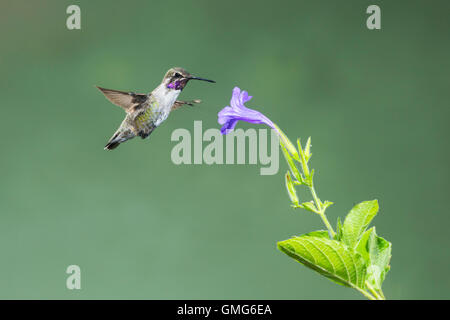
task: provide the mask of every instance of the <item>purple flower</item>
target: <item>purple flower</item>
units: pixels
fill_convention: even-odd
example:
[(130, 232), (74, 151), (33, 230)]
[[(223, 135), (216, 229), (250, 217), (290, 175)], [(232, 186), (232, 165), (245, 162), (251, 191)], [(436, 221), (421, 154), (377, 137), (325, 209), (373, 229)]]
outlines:
[(261, 113), (255, 110), (247, 108), (244, 104), (252, 98), (246, 91), (241, 91), (239, 87), (234, 87), (232, 97), (230, 102), (230, 106), (227, 106), (218, 113), (218, 122), (222, 125), (221, 132), (222, 134), (226, 134), (233, 130), (239, 120), (258, 124), (265, 124), (275, 130), (280, 139), (280, 142), (296, 160), (300, 160), (299, 156), (295, 147), (292, 143), (279, 127), (272, 122), (271, 120)]
[(230, 106), (227, 106), (221, 110), (218, 114), (218, 122), (222, 125), (221, 132), (222, 134), (226, 134), (234, 129), (235, 125), (239, 120), (251, 123), (265, 124), (274, 129), (277, 130), (275, 124), (263, 114), (255, 110), (245, 107), (244, 103), (248, 102), (252, 97), (248, 95), (247, 91), (241, 91), (239, 87), (234, 87), (232, 97), (230, 102)]

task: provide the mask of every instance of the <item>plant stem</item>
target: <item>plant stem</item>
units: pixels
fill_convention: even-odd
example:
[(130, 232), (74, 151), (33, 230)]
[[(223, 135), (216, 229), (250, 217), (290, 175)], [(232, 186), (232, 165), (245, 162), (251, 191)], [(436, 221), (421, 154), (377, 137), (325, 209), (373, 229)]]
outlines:
[(336, 234), (333, 230), (332, 227), (326, 217), (324, 213), (319, 214), (319, 215), (326, 226), (328, 230), (330, 238), (330, 239), (334, 239), (334, 238)]
[(376, 300), (384, 300), (386, 299), (378, 294), (378, 293), (370, 284), (367, 280), (366, 283), (366, 285), (371, 293), (375, 296)]
[[(308, 162), (310, 154), (306, 155), (301, 145), (300, 140), (297, 140), (299, 150), (300, 158), (298, 162), (300, 163), (302, 170), (305, 179), (301, 179), (302, 182), (307, 185), (310, 191), (317, 210), (316, 213), (320, 216), (328, 231), (330, 239), (334, 238), (336, 234), (333, 229), (326, 216), (325, 213), (326, 208), (318, 197), (314, 187), (313, 179), (314, 171), (310, 171), (308, 166)], [(308, 139), (307, 146), (310, 144)], [(302, 176), (299, 174), (300, 178)]]
[(386, 297), (385, 297), (383, 292), (381, 288), (378, 290), (378, 292), (385, 301), (386, 299)]
[(318, 213), (328, 230), (331, 239), (333, 239), (334, 238), (336, 233), (334, 231), (325, 214), (325, 209), (321, 201), (318, 197), (315, 190), (313, 183), (311, 183), (311, 186), (309, 186), (310, 191), (314, 200), (315, 205), (318, 210), (317, 214)]
[(378, 300), (366, 291), (357, 287), (353, 287), (360, 292), (370, 300)]

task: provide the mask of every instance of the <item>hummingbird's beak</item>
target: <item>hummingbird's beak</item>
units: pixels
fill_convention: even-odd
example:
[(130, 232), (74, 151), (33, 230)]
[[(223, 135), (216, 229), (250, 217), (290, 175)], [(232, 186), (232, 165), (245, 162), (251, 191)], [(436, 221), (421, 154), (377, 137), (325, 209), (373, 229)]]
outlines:
[(190, 77), (187, 79), (192, 80), (197, 80), (206, 81), (212, 83), (217, 83), (213, 80), (211, 80), (198, 77)]

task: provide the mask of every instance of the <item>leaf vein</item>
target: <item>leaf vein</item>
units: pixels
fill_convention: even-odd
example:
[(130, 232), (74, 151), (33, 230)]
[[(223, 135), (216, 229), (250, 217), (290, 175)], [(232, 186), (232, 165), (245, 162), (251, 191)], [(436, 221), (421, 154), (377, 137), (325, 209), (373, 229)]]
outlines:
[(305, 240), (317, 249), (327, 260), (331, 266), (333, 270), (333, 273), (336, 274), (336, 269), (330, 258), (328, 257), (326, 253), (315, 244), (310, 239), (304, 238), (304, 240)]
[[(351, 277), (349, 271), (345, 262), (341, 255), (339, 254), (338, 250), (331, 245), (330, 246), (331, 248), (336, 254), (341, 261), (345, 268), (348, 278), (349, 282), (351, 282)], [(325, 244), (325, 242), (321, 239), (317, 239), (320, 241)], [(356, 270), (355, 271), (356, 273)]]
[[(312, 253), (301, 241), (297, 239), (294, 239), (292, 240), (300, 244), (307, 252), (313, 259), (314, 261), (312, 262), (316, 265), (317, 265), (317, 261)], [(306, 258), (305, 260), (307, 260)]]

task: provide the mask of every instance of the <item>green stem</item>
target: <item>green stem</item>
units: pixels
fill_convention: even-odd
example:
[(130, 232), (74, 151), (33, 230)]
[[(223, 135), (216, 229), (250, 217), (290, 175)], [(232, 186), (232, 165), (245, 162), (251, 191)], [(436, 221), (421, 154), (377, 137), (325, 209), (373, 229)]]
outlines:
[(335, 238), (336, 233), (334, 231), (325, 214), (325, 209), (321, 201), (318, 197), (315, 190), (314, 186), (311, 182), (311, 186), (309, 186), (310, 191), (317, 209), (318, 209), (318, 213), (326, 227), (327, 227), (331, 239)]
[(370, 284), (370, 283), (366, 281), (366, 285), (370, 292), (374, 295), (377, 300), (385, 300), (385, 298), (384, 298), (379, 294), (378, 293)]
[(320, 214), (319, 215), (327, 228), (330, 235), (330, 239), (334, 239), (334, 238), (336, 234), (333, 229), (326, 217), (324, 213), (323, 212)]
[(385, 301), (386, 299), (386, 297), (385, 297), (383, 292), (381, 288), (378, 290), (378, 292)]
[(366, 291), (357, 287), (353, 287), (365, 296), (370, 300), (378, 300)]
[[(289, 166), (294, 176), (297, 180), (292, 183), (297, 184), (303, 184), (307, 185), (312, 195), (316, 210), (312, 210), (320, 216), (328, 231), (331, 240), (334, 238), (336, 234), (333, 229), (326, 216), (325, 213), (326, 208), (318, 197), (314, 187), (313, 180), (313, 176), (314, 170), (310, 171), (308, 165), (308, 161), (310, 156), (309, 152), (310, 140), (309, 138), (307, 144), (308, 154), (303, 150), (299, 139), (297, 141), (298, 146), (299, 154), (294, 150), (295, 152), (288, 152), (286, 148), (290, 145), (291, 149), (295, 149), (292, 144), (287, 137), (283, 134), (281, 134), (282, 140), (280, 140), (280, 145), (282, 149)], [(300, 163), (303, 175), (299, 173), (296, 166), (293, 161), (292, 157), (295, 153), (296, 157), (293, 158)], [(294, 203), (294, 207), (299, 208), (304, 207)], [(279, 128), (277, 127), (280, 132)]]

